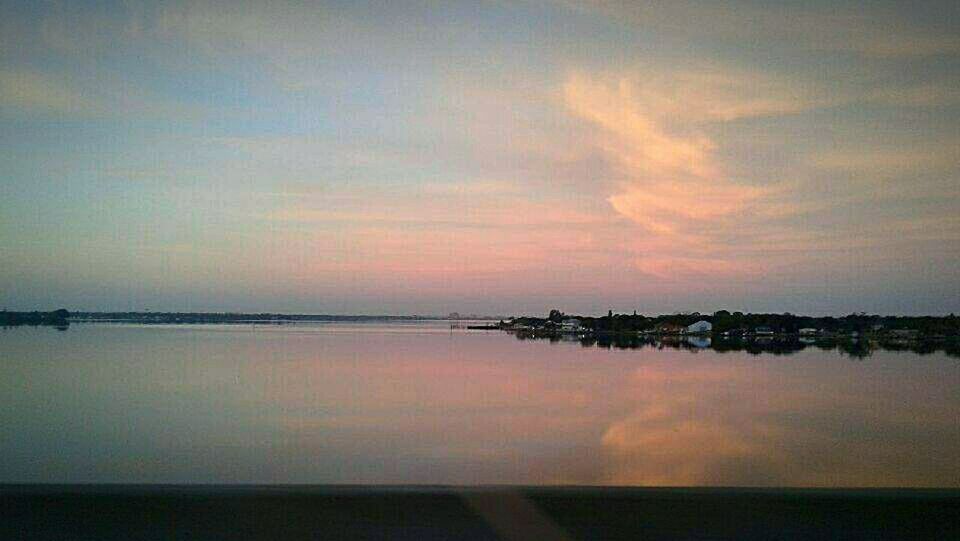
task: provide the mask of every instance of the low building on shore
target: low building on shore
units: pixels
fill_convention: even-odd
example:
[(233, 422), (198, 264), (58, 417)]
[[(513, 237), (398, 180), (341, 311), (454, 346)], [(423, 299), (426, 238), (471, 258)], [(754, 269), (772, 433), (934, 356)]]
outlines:
[(584, 330), (580, 320), (575, 318), (570, 318), (562, 320), (560, 330), (563, 332), (579, 332)]
[(685, 334), (707, 334), (712, 332), (712, 323), (705, 320), (700, 320), (690, 325), (685, 328)]
[(685, 331), (686, 327), (682, 325), (673, 323), (661, 323), (656, 325), (654, 330), (658, 334), (681, 334)]

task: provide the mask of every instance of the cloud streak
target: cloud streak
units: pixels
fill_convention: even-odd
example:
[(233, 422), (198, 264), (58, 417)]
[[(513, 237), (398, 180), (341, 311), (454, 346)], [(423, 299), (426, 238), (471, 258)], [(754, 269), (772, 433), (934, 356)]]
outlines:
[[(575, 74), (566, 81), (563, 93), (568, 111), (599, 129), (596, 143), (621, 170), (623, 179), (608, 200), (615, 211), (640, 226), (644, 232), (637, 239), (638, 251), (649, 252), (640, 256), (637, 267), (647, 275), (658, 278), (704, 274), (707, 268), (714, 275), (726, 276), (748, 272), (751, 266), (717, 255), (725, 247), (717, 245), (717, 233), (755, 221), (752, 214), (771, 192), (771, 188), (736, 183), (728, 177), (715, 156), (717, 144), (699, 129), (696, 120), (726, 118), (715, 112), (736, 110), (743, 114), (761, 114), (767, 110), (733, 102), (726, 96), (721, 97), (722, 107), (701, 100), (711, 94), (709, 86), (696, 96), (682, 93), (679, 99), (653, 86), (646, 86), (624, 77), (611, 81)], [(681, 109), (691, 111), (688, 122), (678, 124), (673, 113)], [(717, 79), (723, 87), (726, 79)]]

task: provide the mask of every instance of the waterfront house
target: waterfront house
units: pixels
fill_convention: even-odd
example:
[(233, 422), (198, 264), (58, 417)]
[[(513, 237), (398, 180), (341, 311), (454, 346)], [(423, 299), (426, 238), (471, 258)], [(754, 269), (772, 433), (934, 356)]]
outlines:
[(760, 326), (755, 328), (754, 334), (758, 336), (771, 336), (775, 333), (770, 327), (764, 326)]
[(575, 318), (570, 318), (562, 321), (561, 326), (561, 332), (579, 332), (583, 330), (580, 320)]
[(818, 330), (814, 328), (801, 328), (798, 333), (802, 336), (814, 336), (819, 334)]
[(655, 326), (655, 331), (659, 334), (680, 334), (685, 331), (686, 327), (682, 325), (673, 323), (661, 323)]
[(686, 327), (685, 332), (688, 334), (706, 334), (712, 332), (712, 324), (705, 320), (701, 320)]

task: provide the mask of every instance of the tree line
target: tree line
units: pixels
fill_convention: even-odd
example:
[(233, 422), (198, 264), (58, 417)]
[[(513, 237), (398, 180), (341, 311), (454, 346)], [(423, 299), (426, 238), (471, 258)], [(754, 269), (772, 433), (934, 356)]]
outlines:
[(8, 327), (24, 325), (29, 325), (33, 326), (46, 325), (61, 327), (69, 325), (69, 321), (70, 313), (65, 309), (59, 309), (48, 312), (35, 311), (31, 312), (17, 312), (4, 310), (0, 311), (0, 327)]
[(566, 314), (555, 308), (546, 318), (530, 317), (513, 318), (514, 323), (533, 326), (556, 325), (567, 319), (576, 318), (585, 329), (596, 332), (632, 332), (653, 331), (665, 325), (681, 326), (685, 327), (702, 320), (710, 322), (714, 333), (742, 330), (747, 331), (766, 326), (775, 333), (796, 334), (801, 329), (810, 328), (829, 333), (851, 334), (855, 332), (861, 334), (892, 330), (915, 331), (921, 336), (950, 336), (960, 334), (960, 317), (953, 314), (946, 316), (896, 316), (856, 313), (840, 317), (826, 316), (817, 317), (797, 315), (789, 313), (749, 313), (720, 310), (711, 314), (702, 314), (698, 312), (648, 316), (640, 314), (616, 314), (611, 311), (605, 316), (597, 317)]

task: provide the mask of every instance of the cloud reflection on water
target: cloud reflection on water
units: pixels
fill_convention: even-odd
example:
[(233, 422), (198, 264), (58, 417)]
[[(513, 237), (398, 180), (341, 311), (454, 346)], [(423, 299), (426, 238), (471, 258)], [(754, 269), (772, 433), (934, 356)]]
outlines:
[(812, 347), (786, 356), (731, 351), (586, 348), (575, 342), (519, 341), (507, 335), (419, 328), (394, 332), (377, 326), (250, 329), (246, 327), (148, 328), (81, 324), (62, 334), (39, 329), (6, 330), (1, 346), (0, 421), (9, 437), (0, 440), (0, 481), (67, 482), (445, 483), (817, 486), (960, 486), (960, 428), (959, 363), (939, 352), (926, 355), (878, 350), (862, 361)]

